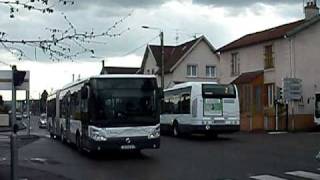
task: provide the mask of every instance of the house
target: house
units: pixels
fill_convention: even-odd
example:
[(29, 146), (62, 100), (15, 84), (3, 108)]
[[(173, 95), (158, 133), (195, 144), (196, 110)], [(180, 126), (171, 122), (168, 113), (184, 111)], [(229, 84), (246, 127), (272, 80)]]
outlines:
[[(184, 82), (195, 81), (219, 81), (218, 76), (219, 56), (216, 54), (215, 49), (207, 39), (205, 36), (202, 36), (176, 46), (164, 46), (164, 88), (169, 88), (176, 84)], [(158, 83), (160, 86), (161, 69), (160, 71), (161, 63), (161, 46), (155, 45), (147, 45), (143, 58), (142, 65), (140, 71), (143, 74), (156, 74), (158, 78)]]
[[(320, 41), (320, 23), (319, 9), (315, 0), (309, 0), (305, 6), (305, 18), (301, 20), (293, 22), (262, 31), (246, 35), (224, 46), (217, 50), (220, 55), (221, 83), (237, 83), (240, 96), (241, 124), (241, 129), (249, 131), (254, 130), (273, 130), (277, 129), (282, 130), (287, 128), (296, 130), (309, 129), (314, 127), (313, 117), (315, 92), (320, 90), (320, 80), (319, 76), (320, 72), (320, 53), (319, 49)], [(283, 80), (286, 77), (298, 78), (302, 80), (302, 97), (300, 101), (289, 103), (289, 119), (286, 118), (286, 108), (282, 105), (278, 107), (277, 114), (275, 109), (274, 100), (279, 98)], [(276, 122), (276, 114), (278, 118)]]
[(102, 61), (102, 69), (100, 73), (101, 74), (136, 74), (140, 68), (130, 67), (120, 67), (110, 66), (106, 66), (104, 65), (104, 61)]

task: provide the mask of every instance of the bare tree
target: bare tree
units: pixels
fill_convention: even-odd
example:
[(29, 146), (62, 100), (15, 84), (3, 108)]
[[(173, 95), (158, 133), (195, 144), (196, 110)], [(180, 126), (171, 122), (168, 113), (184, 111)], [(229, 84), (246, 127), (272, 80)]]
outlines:
[[(94, 39), (104, 37), (111, 38), (120, 36), (129, 30), (129, 28), (122, 30), (117, 29), (119, 24), (120, 24), (131, 15), (131, 13), (115, 22), (108, 28), (100, 32), (94, 32), (93, 30), (89, 32), (78, 30), (72, 22), (68, 19), (66, 15), (62, 13), (62, 15), (67, 25), (67, 29), (49, 28), (45, 28), (44, 30), (48, 31), (48, 38), (36, 38), (32, 40), (19, 39), (17, 40), (9, 38), (9, 34), (0, 30), (0, 45), (5, 49), (12, 54), (16, 56), (21, 60), (26, 55), (23, 50), (18, 47), (25, 46), (35, 49), (35, 59), (37, 59), (37, 50), (39, 50), (48, 56), (51, 60), (55, 61), (59, 61), (63, 59), (68, 59), (72, 60), (82, 54), (86, 53), (90, 53), (94, 56), (95, 50), (87, 47), (90, 44), (94, 42)], [(10, 18), (14, 18), (18, 12), (22, 9), (33, 11), (39, 11), (45, 14), (49, 14), (54, 12), (54, 8), (60, 5), (65, 6), (69, 5), (73, 6), (75, 2), (72, 0), (53, 0), (49, 2), (49, 0), (30, 0), (2, 1), (0, 0), (0, 5), (8, 6), (10, 14)]]

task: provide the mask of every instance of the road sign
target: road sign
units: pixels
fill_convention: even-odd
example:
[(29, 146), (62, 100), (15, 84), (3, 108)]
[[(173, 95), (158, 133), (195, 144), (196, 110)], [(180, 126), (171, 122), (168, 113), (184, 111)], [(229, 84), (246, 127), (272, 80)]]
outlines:
[[(0, 73), (0, 90), (12, 90), (12, 70), (1, 70)], [(30, 71), (26, 71), (26, 75), (25, 76), (24, 81), (20, 86), (16, 86), (16, 90), (29, 90), (30, 78)]]
[(301, 79), (293, 78), (284, 78), (283, 81), (283, 96), (285, 100), (301, 100), (302, 94), (302, 81)]

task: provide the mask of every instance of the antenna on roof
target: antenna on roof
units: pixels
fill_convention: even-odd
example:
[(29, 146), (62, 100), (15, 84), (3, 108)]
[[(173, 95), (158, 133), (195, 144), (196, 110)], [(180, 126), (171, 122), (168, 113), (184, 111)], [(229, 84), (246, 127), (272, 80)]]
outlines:
[(196, 39), (197, 37), (197, 33), (194, 33), (193, 38)]
[(179, 32), (177, 28), (176, 30), (176, 38), (175, 36), (176, 45), (178, 45), (179, 37)]

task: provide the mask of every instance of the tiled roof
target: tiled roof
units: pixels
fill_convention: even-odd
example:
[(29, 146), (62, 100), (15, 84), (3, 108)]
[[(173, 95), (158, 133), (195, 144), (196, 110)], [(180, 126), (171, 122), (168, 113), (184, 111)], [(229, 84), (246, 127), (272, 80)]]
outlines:
[(264, 73), (264, 71), (262, 70), (258, 71), (250, 72), (243, 73), (232, 82), (232, 83), (237, 84), (246, 84), (251, 82)]
[(301, 25), (306, 21), (304, 20), (301, 20), (286, 24), (276, 27), (262, 31), (246, 35), (237, 40), (234, 41), (228, 44), (217, 50), (217, 51), (221, 52), (248, 46), (257, 44), (268, 41), (277, 39), (282, 38), (289, 32)]
[(103, 70), (102, 68), (101, 74), (136, 74), (136, 73), (139, 69), (140, 68), (124, 67), (103, 67)]
[[(177, 46), (164, 46), (164, 56), (165, 64), (164, 62), (165, 68), (165, 73), (171, 72), (170, 71), (170, 69), (188, 52), (199, 39), (200, 38), (197, 38), (193, 40), (182, 44)], [(161, 67), (161, 46), (155, 45), (149, 45), (150, 48), (154, 57), (155, 57), (158, 67)]]

